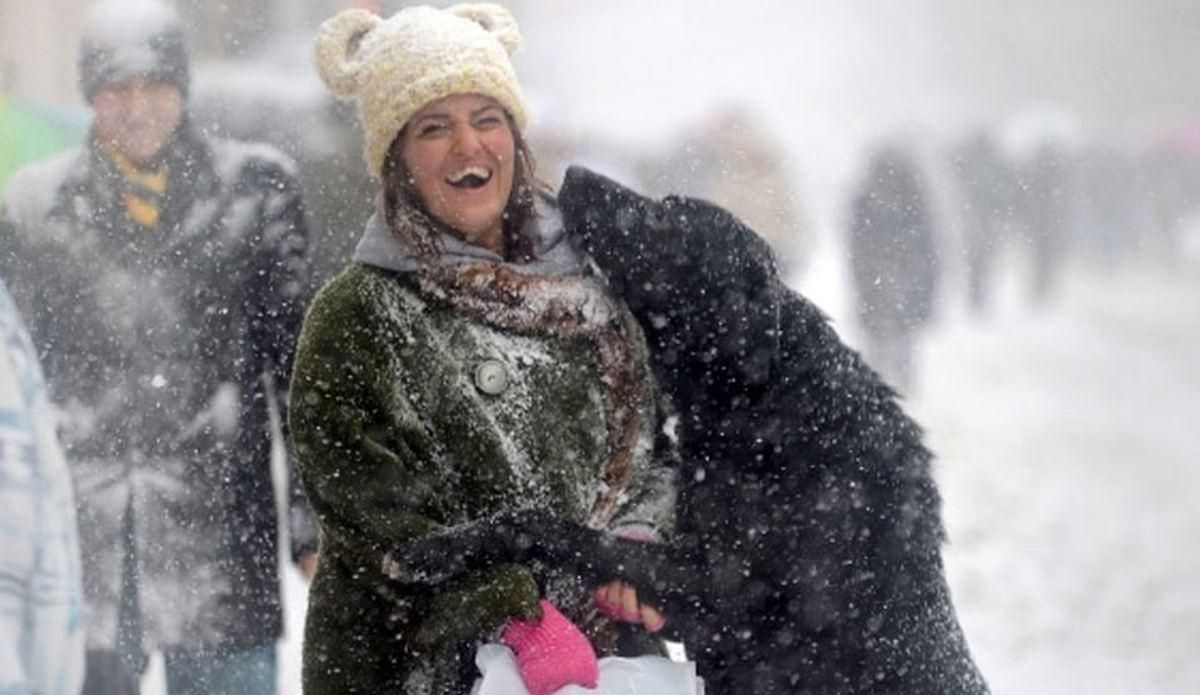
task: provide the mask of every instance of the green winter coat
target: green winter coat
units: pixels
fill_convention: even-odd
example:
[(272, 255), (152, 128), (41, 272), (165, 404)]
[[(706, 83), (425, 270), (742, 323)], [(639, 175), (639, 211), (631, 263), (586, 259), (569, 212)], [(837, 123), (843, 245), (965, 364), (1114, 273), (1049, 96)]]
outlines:
[[(510, 331), (474, 318), (421, 285), (409, 265), (384, 262), (385, 269), (356, 262), (331, 281), (312, 303), (301, 334), (291, 392), (291, 427), (305, 490), (319, 519), (322, 533), (320, 567), (311, 589), (305, 641), (305, 691), (308, 695), (401, 692), (467, 692), (474, 677), (473, 652), (478, 642), (492, 640), (508, 619), (536, 617), (538, 597), (547, 596), (580, 624), (590, 595), (575, 577), (556, 576), (550, 567), (497, 566), (430, 593), (404, 593), (384, 581), (381, 566), (386, 551), (439, 529), (515, 509), (542, 508), (583, 524), (604, 487), (604, 467), (610, 448), (606, 438), (605, 382), (595, 344), (536, 326)], [(641, 403), (631, 403), (640, 422), (631, 475), (616, 511), (603, 520), (610, 527), (628, 523), (667, 525), (673, 508), (672, 470), (653, 464), (652, 391), (644, 391)], [(644, 338), (625, 310), (620, 315), (639, 371), (649, 383)], [(372, 235), (386, 245), (396, 241), (374, 221), (355, 256), (360, 258)]]

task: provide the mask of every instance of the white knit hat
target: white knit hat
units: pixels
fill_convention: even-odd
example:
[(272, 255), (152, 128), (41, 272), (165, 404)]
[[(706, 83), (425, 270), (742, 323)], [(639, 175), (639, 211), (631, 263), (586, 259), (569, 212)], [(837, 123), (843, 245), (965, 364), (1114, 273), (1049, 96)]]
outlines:
[(348, 9), (323, 22), (314, 41), (317, 70), (331, 91), (340, 97), (357, 99), (365, 138), (365, 157), (369, 172), (380, 177), (389, 146), (412, 115), (431, 102), (453, 95), (473, 93), (491, 97), (504, 106), (522, 131), (527, 124), (522, 94), (509, 56), (519, 47), (520, 37), (516, 21), (506, 9), (493, 3), (459, 4), (443, 10), (425, 6), (407, 7), (386, 20), (363, 9)]

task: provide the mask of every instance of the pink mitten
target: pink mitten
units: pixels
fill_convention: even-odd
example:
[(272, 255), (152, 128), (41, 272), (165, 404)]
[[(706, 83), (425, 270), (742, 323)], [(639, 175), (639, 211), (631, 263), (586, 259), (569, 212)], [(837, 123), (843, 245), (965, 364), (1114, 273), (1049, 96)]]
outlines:
[(576, 684), (588, 688), (596, 687), (599, 675), (598, 661), (593, 648), (585, 635), (548, 601), (541, 600), (542, 619), (526, 621), (518, 620), (511, 621), (502, 634), (502, 642), (513, 650), (524, 682), (531, 695), (548, 695), (569, 684)]

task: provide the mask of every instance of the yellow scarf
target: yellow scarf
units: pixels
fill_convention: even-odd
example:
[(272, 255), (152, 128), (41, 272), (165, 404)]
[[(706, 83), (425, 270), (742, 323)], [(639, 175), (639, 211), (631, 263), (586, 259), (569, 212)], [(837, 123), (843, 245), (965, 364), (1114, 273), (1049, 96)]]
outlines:
[(127, 217), (147, 230), (157, 229), (160, 219), (160, 204), (168, 183), (168, 170), (164, 164), (156, 170), (145, 170), (140, 168), (126, 157), (111, 147), (105, 147), (107, 153), (128, 184), (124, 193), (124, 201)]

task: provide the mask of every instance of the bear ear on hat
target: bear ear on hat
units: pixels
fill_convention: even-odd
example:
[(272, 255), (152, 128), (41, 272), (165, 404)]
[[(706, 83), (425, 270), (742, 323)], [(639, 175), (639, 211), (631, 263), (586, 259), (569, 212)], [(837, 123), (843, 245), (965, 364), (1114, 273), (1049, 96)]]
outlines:
[(315, 61), (320, 76), (332, 92), (339, 97), (348, 98), (354, 96), (358, 90), (358, 80), (361, 64), (357, 56), (358, 50), (365, 36), (383, 21), (379, 16), (362, 9), (348, 9), (322, 22), (315, 40)]
[(519, 47), (521, 40), (519, 29), (516, 20), (508, 10), (498, 4), (490, 3), (468, 3), (451, 6), (448, 11), (463, 18), (476, 22), (495, 37), (504, 47), (510, 56), (516, 53)]

